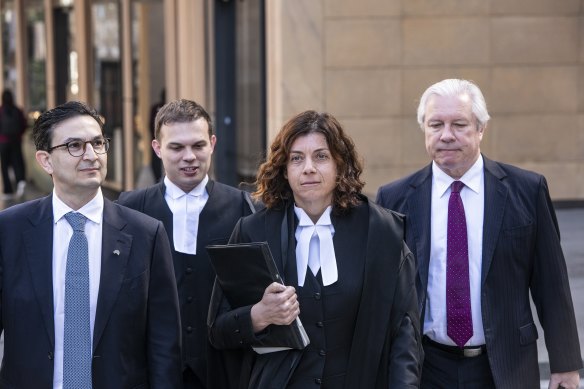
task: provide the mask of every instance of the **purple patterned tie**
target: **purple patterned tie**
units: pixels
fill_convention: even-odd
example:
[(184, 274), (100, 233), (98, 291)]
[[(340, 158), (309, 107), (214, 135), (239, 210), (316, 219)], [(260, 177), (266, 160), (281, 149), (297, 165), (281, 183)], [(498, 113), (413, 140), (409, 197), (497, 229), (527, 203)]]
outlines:
[(460, 195), (460, 191), (464, 185), (461, 181), (453, 181), (451, 189), (448, 210), (447, 245), (447, 267), (446, 288), (447, 320), (447, 334), (461, 349), (473, 335), (470, 296), (467, 231), (464, 207)]

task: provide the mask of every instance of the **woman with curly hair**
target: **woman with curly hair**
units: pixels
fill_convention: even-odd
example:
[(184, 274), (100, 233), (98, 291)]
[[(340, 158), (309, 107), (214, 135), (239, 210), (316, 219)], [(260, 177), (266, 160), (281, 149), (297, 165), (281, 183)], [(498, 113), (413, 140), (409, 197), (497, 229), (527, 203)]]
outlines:
[[(419, 379), (421, 355), (414, 258), (403, 241), (404, 234), (402, 217), (377, 206), (360, 193), (365, 183), (360, 179), (362, 165), (353, 142), (336, 119), (331, 114), (305, 111), (287, 122), (272, 143), (267, 161), (261, 165), (256, 180), (257, 190), (253, 196), (267, 207), (256, 214), (240, 219), (231, 238), (231, 243), (267, 241), (286, 286), (274, 282), (266, 288), (262, 300), (251, 306), (230, 309), (216, 282), (208, 323), (211, 343), (220, 350), (239, 349), (243, 357), (232, 362), (227, 382), (222, 383), (221, 387), (257, 388), (305, 388), (318, 385), (329, 388), (417, 388)], [(273, 326), (290, 324), (299, 316), (311, 342), (305, 349), (274, 352), (269, 354), (255, 354), (252, 350), (253, 343), (268, 336)]]

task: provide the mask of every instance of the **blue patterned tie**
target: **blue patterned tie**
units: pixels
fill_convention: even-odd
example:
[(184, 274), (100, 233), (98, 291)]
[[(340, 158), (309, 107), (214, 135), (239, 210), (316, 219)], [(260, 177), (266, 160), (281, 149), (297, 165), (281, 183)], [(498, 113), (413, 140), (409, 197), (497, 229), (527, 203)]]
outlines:
[(460, 181), (454, 181), (452, 184), (448, 210), (447, 243), (447, 268), (446, 289), (447, 295), (446, 299), (447, 305), (447, 334), (461, 349), (473, 335), (472, 317), (471, 310), (468, 253), (468, 243), (467, 230), (464, 207), (459, 193), (465, 185)]
[(86, 217), (79, 213), (69, 212), (64, 216), (73, 229), (73, 234), (70, 240), (67, 257), (65, 284), (65, 300), (63, 362), (63, 389), (92, 389), (91, 366), (92, 358), (90, 326), (89, 266), (88, 261), (88, 242), (84, 230)]

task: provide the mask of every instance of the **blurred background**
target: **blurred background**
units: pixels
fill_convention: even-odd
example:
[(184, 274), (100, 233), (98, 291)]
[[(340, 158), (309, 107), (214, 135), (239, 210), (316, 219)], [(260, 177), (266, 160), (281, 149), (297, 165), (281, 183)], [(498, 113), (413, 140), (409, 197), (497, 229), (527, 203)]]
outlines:
[[(584, 201), (584, 0), (127, 0), (0, 0), (2, 88), (10, 88), (32, 121), (41, 112), (73, 98), (94, 105), (105, 119), (107, 135), (112, 138), (107, 187), (117, 192), (151, 184), (161, 169), (151, 164), (151, 112), (162, 101), (178, 98), (191, 98), (206, 106), (215, 119), (218, 140), (213, 175), (217, 180), (233, 185), (252, 180), (266, 147), (285, 120), (304, 109), (331, 111), (348, 129), (365, 161), (366, 194), (373, 196), (379, 186), (429, 163), (415, 116), (418, 98), (428, 85), (445, 78), (466, 78), (474, 81), (483, 89), (492, 118), (483, 143), (483, 152), (489, 157), (543, 173), (548, 179), (553, 199), (558, 203)], [(40, 189), (51, 190), (49, 178), (37, 168), (29, 141), (26, 152), (28, 176)]]

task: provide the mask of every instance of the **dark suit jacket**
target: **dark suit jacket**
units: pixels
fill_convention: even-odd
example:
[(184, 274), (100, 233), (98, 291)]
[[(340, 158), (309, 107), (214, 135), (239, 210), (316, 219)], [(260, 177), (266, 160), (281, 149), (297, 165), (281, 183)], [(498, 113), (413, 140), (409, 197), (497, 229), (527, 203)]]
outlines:
[[(533, 320), (529, 299), (530, 290), (543, 328), (552, 372), (574, 371), (582, 367), (576, 323), (565, 262), (561, 247), (558, 224), (550, 198), (546, 181), (543, 176), (508, 165), (495, 162), (484, 157), (484, 187), (485, 195), (482, 260), (481, 308), (488, 358), (497, 388), (539, 388), (538, 359), (536, 346), (537, 330)], [(377, 197), (377, 202), (384, 207), (406, 214), (406, 242), (416, 257), (419, 271), (418, 288), (420, 312), (424, 309), (430, 256), (430, 232), (432, 169), (429, 165), (416, 173), (380, 188)]]
[[(168, 240), (162, 223), (137, 212), (113, 203), (106, 199), (104, 203), (101, 274), (93, 337), (93, 357), (92, 368), (94, 389), (133, 388), (177, 388), (181, 385), (179, 308)], [(53, 222), (52, 195), (12, 207), (0, 213), (0, 329), (5, 335), (4, 358), (0, 372), (0, 388), (40, 389), (53, 387), (54, 315), (52, 272)]]
[[(374, 204), (364, 203), (363, 207), (368, 207), (369, 218), (358, 225), (345, 226), (343, 217), (332, 215), (331, 219), (336, 231), (349, 231), (353, 228), (367, 228), (368, 234), (366, 248), (362, 290), (357, 314), (344, 388), (418, 388), (421, 358), (418, 313), (416, 304), (414, 259), (403, 241), (403, 224), (400, 215), (387, 212)], [(269, 245), (280, 274), (285, 274), (286, 261), (295, 261), (295, 219), (293, 207), (289, 206), (287, 210), (264, 210), (242, 219), (234, 230), (231, 242), (248, 242), (267, 241)], [(224, 349), (244, 348), (248, 354), (243, 363), (249, 362), (249, 355), (253, 353), (250, 347), (255, 338), (251, 324), (251, 306), (230, 310), (222, 296), (220, 287), (216, 284), (209, 312), (208, 324), (211, 341), (217, 348)], [(333, 241), (336, 251), (351, 254), (351, 234), (334, 233)], [(248, 371), (239, 372), (238, 366), (230, 366), (231, 383), (222, 387), (237, 387), (237, 381), (249, 383)], [(276, 370), (274, 380), (269, 387), (283, 387), (273, 383), (281, 377)], [(278, 364), (278, 354), (273, 359)]]
[[(183, 349), (184, 364), (192, 369), (204, 384), (207, 380), (206, 354), (208, 346), (206, 326), (206, 320), (209, 302), (215, 276), (205, 246), (212, 244), (226, 244), (238, 220), (243, 216), (251, 214), (250, 204), (244, 192), (229, 186), (210, 180), (206, 187), (209, 197), (199, 217), (199, 226), (197, 240), (197, 255), (193, 256), (173, 251), (174, 268), (177, 281), (182, 317)], [(129, 192), (122, 193), (118, 199), (119, 203), (142, 212), (163, 222), (171, 243), (173, 239), (173, 216), (164, 197), (166, 188), (163, 181), (148, 188)]]

